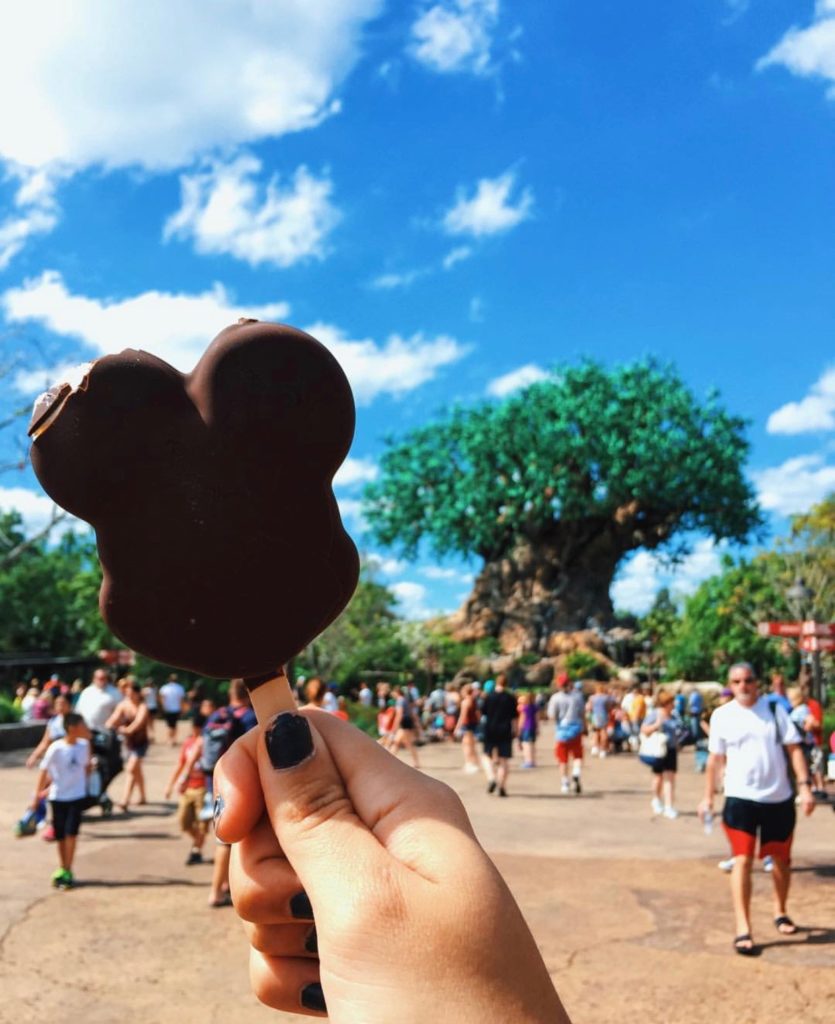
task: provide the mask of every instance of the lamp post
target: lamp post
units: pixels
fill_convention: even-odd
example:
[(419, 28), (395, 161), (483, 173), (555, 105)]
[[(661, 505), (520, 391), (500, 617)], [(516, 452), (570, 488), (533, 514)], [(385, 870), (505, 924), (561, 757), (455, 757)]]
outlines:
[[(798, 619), (806, 620), (808, 614), (811, 618), (811, 636), (815, 636), (815, 626), (813, 602), (816, 595), (814, 590), (807, 586), (805, 580), (801, 577), (797, 577), (792, 585), (786, 590), (786, 597), (793, 612), (797, 615)], [(815, 644), (809, 654), (809, 659), (812, 669), (812, 696), (823, 706), (823, 687), (820, 644)]]

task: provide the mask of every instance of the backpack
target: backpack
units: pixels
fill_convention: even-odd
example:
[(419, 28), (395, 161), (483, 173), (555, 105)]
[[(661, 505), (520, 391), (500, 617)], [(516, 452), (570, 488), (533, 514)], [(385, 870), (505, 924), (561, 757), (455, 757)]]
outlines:
[(203, 731), (203, 748), (201, 758), (199, 763), (202, 770), (209, 773), (213, 771), (221, 757), (237, 738), (246, 731), (242, 719), (249, 709), (245, 707), (232, 708), (226, 707), (217, 710), (210, 717)]

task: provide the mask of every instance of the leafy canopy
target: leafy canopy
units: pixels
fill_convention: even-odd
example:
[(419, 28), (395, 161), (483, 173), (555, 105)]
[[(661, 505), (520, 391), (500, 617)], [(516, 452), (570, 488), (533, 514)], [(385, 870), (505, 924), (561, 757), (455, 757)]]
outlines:
[[(609, 368), (592, 361), (557, 368), (551, 377), (499, 403), (455, 408), (436, 422), (409, 432), (399, 441), (389, 437), (381, 462), (381, 476), (364, 491), (364, 513), (378, 542), (400, 548), (407, 557), (414, 557), (424, 539), (436, 554), (477, 554), (490, 561), (505, 554), (520, 540), (535, 543), (559, 539), (561, 528), (598, 522), (601, 531), (609, 529), (620, 551), (662, 545), (680, 533), (696, 530), (742, 542), (761, 522), (752, 489), (741, 470), (748, 451), (743, 420), (724, 411), (714, 393), (700, 404), (672, 367), (650, 360)], [(680, 541), (675, 555), (687, 549)]]
[[(92, 537), (67, 532), (53, 545), (42, 537), (24, 549), (10, 564), (0, 567), (0, 649), (7, 651), (47, 651), (55, 655), (88, 655), (103, 647), (114, 646), (113, 638), (99, 616), (98, 601), (101, 573)], [(21, 517), (17, 512), (0, 513), (0, 563), (4, 552), (13, 550), (25, 540)]]

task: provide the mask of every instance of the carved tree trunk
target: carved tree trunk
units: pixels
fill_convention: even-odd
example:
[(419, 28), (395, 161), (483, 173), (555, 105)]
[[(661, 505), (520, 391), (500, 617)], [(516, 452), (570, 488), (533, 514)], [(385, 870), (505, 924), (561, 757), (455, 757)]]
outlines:
[(611, 531), (598, 528), (589, 537), (569, 544), (562, 538), (536, 544), (521, 542), (508, 556), (487, 563), (476, 580), (471, 594), (458, 617), (456, 635), (461, 639), (475, 639), (487, 636), (497, 637), (504, 652), (544, 651), (548, 637), (556, 631), (575, 631), (587, 628), (591, 618), (605, 628), (613, 623), (613, 609), (609, 591), (616, 568), (624, 552)]

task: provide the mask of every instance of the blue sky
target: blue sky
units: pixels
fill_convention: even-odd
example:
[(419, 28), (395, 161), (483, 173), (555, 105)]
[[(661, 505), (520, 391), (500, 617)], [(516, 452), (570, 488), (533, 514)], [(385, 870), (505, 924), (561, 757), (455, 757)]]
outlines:
[[(0, 162), (0, 342), (9, 372), (0, 382), (0, 412), (29, 401), (61, 367), (129, 346), (147, 348), (187, 372), (216, 332), (243, 314), (308, 328), (334, 351), (350, 377), (358, 402), (357, 440), (336, 488), (349, 527), (411, 616), (455, 608), (467, 593), (475, 565), (406, 564), (362, 541), (358, 491), (374, 475), (383, 437), (424, 422), (449, 403), (504, 395), (559, 361), (590, 355), (610, 364), (651, 353), (673, 361), (698, 395), (718, 385), (729, 408), (751, 419), (751, 474), (774, 531), (835, 487), (835, 291), (833, 287), (835, 115), (835, 0), (681, 0), (677, 2), (450, 0), (416, 3), (352, 0), (145, 3), (50, 0), (0, 28)], [(642, 611), (666, 573), (641, 553), (623, 567), (615, 592), (616, 604)], [(18, 506), (34, 528), (50, 511), (29, 470), (0, 474), (0, 507)], [(672, 580), (682, 594), (717, 567), (718, 552), (698, 538), (693, 555)], [(1, 464), (16, 457), (26, 443), (5, 432)]]

